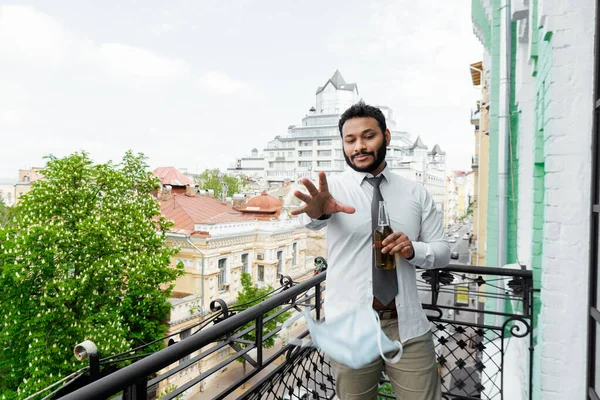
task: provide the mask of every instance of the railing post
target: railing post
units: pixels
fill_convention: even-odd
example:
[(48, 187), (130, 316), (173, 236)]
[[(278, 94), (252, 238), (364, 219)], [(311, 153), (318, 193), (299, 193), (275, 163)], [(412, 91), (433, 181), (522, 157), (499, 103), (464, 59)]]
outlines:
[(94, 381), (100, 378), (100, 361), (99, 357), (97, 353), (93, 353), (88, 355), (88, 359), (90, 371), (90, 375), (91, 381)]
[(318, 283), (315, 287), (315, 303), (316, 319), (318, 322), (321, 318), (321, 300), (322, 294), (321, 287), (321, 283)]
[(123, 400), (147, 400), (147, 379), (143, 379), (145, 380), (139, 381), (123, 390)]
[(260, 368), (263, 364), (263, 319), (264, 315), (258, 316), (255, 321), (256, 337), (257, 360), (257, 366)]

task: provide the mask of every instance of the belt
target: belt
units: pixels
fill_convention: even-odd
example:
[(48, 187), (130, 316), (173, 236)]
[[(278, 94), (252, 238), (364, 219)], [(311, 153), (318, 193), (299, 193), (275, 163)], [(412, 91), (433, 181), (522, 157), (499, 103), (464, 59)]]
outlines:
[(393, 309), (395, 310), (375, 310), (378, 314), (380, 320), (384, 320), (397, 319), (398, 315), (397, 310)]
[(380, 320), (397, 319), (398, 315), (397, 313), (395, 301), (392, 301), (389, 305), (385, 306), (375, 298), (373, 300), (373, 309), (378, 313)]

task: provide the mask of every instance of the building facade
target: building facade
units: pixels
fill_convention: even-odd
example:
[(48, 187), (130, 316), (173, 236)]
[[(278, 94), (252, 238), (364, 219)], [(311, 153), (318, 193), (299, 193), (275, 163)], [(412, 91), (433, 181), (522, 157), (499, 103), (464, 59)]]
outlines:
[[(211, 302), (219, 298), (229, 304), (234, 303), (241, 288), (241, 277), (243, 272), (250, 274), (255, 285), (262, 287), (280, 287), (280, 277), (288, 275), (295, 279), (312, 273), (313, 266), (305, 261), (307, 231), (296, 218), (289, 218), (281, 201), (264, 193), (235, 205), (215, 198), (194, 187), (191, 179), (172, 167), (156, 168), (154, 173), (161, 181), (161, 188), (156, 194), (164, 217), (174, 222), (171, 232), (167, 233), (167, 243), (181, 250), (172, 258), (172, 265), (182, 263), (186, 273), (176, 280), (172, 297), (170, 301), (173, 306), (169, 323), (169, 334), (180, 332), (174, 339), (183, 339), (198, 330), (198, 322), (211, 313)], [(231, 349), (227, 348), (183, 369), (173, 380), (164, 383), (160, 390), (165, 392), (169, 383), (177, 386), (191, 379), (229, 356)], [(214, 379), (218, 379), (218, 374), (195, 387), (194, 391), (203, 390)]]
[(43, 178), (43, 168), (35, 167), (29, 169), (23, 169), (19, 170), (18, 181), (14, 185), (14, 196), (13, 196), (15, 205), (18, 202), (20, 197), (31, 190), (31, 185), (36, 181)]
[[(297, 180), (304, 177), (314, 180), (319, 170), (331, 174), (339, 173), (348, 168), (344, 157), (338, 123), (342, 113), (353, 104), (361, 101), (357, 83), (347, 83), (337, 69), (332, 77), (315, 91), (315, 104), (303, 118), (300, 125), (290, 125), (286, 134), (277, 136), (272, 141), (268, 142), (261, 156), (255, 148), (251, 157), (239, 158), (226, 170), (230, 173), (261, 177), (264, 187), (272, 187), (282, 186), (285, 182)], [(443, 212), (445, 204), (446, 153), (436, 144), (429, 150), (420, 138), (413, 142), (409, 134), (397, 129), (393, 110), (386, 106), (377, 105), (386, 117), (387, 126), (391, 133), (391, 142), (387, 149), (386, 159), (390, 168), (401, 175), (420, 182), (431, 192), (439, 210)], [(258, 166), (262, 163), (262, 169)]]
[[(532, 269), (535, 289), (534, 301), (532, 389), (530, 393), (528, 376), (529, 342), (511, 339), (511, 348), (518, 353), (519, 365), (505, 367), (518, 371), (516, 382), (510, 383), (510, 394), (505, 393), (505, 398), (562, 399), (596, 399), (600, 390), (600, 363), (598, 295), (598, 193), (597, 170), (598, 164), (598, 74), (594, 75), (595, 54), (599, 54), (597, 31), (598, 1), (573, 2), (485, 0), (475, 0), (472, 4), (473, 30), (484, 46), (483, 77), (489, 90), (489, 156), (485, 261), (487, 266)], [(512, 306), (489, 299), (485, 309), (501, 309)]]
[(471, 123), (474, 128), (474, 136), (475, 140), (474, 155), (472, 160), (472, 164), (474, 187), (472, 229), (472, 242), (471, 265), (485, 266), (485, 252), (487, 217), (488, 193), (489, 149), (489, 103), (487, 81), (484, 72), (483, 62), (471, 63), (470, 69), (473, 86), (481, 88), (481, 97), (476, 105), (476, 109), (471, 111)]

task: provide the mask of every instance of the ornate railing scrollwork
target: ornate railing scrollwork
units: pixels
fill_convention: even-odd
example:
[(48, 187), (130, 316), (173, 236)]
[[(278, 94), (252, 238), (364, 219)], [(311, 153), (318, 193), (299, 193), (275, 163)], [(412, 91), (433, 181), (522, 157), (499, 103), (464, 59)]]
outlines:
[(525, 337), (530, 334), (531, 330), (531, 326), (528, 320), (521, 316), (513, 316), (508, 318), (504, 322), (502, 326), (502, 332), (505, 332), (508, 325), (512, 322), (518, 322), (524, 325), (525, 329), (524, 332), (520, 332), (521, 330), (521, 324), (515, 324), (511, 326), (509, 330), (511, 335), (517, 338), (521, 338)]
[(221, 321), (226, 319), (235, 314), (235, 313), (229, 311), (229, 310), (228, 306), (224, 300), (220, 299), (216, 299), (212, 301), (211, 300), (210, 307), (211, 312), (221, 312), (220, 316), (216, 318), (214, 322), (217, 323)]

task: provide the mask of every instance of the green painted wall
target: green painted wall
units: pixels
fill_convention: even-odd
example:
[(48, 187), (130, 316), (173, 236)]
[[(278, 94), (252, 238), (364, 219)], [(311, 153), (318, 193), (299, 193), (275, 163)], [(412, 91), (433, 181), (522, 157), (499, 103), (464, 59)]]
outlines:
[[(549, 112), (551, 83), (552, 55), (551, 33), (544, 34), (540, 25), (532, 32), (536, 34), (537, 42), (536, 48), (537, 56), (533, 74), (536, 78), (535, 82), (536, 94), (535, 117), (534, 168), (533, 188), (534, 192), (533, 217), (532, 264), (534, 283), (534, 287), (541, 288), (541, 281), (543, 252), (545, 192), (545, 160), (544, 143), (550, 116)], [(542, 337), (542, 326), (538, 322), (542, 304), (539, 293), (534, 293), (534, 336), (533, 399), (541, 399), (541, 342), (537, 339)], [(537, 8), (538, 0), (534, 0), (533, 5)]]
[[(490, 32), (490, 50), (491, 60), (489, 94), (490, 103), (489, 118), (489, 159), (488, 182), (488, 209), (486, 231), (486, 242), (485, 265), (490, 266), (496, 266), (498, 253), (497, 243), (498, 237), (498, 156), (499, 121), (500, 82), (500, 46), (501, 42), (500, 31), (500, 21), (501, 9), (500, 0), (493, 0), (492, 9), (492, 16)], [(491, 295), (486, 297), (485, 310), (497, 310), (497, 300), (492, 297), (498, 290), (492, 285), (486, 285), (486, 292)], [(496, 325), (496, 317), (487, 314), (484, 319), (485, 323), (491, 325)]]

